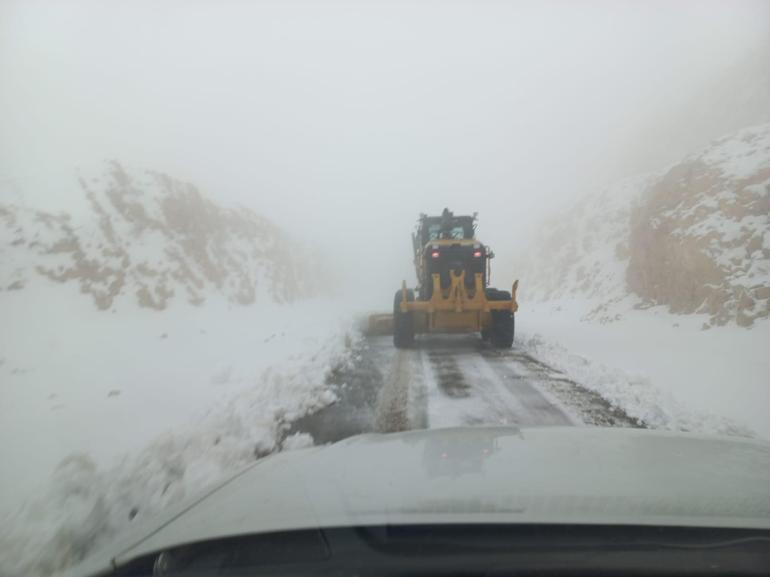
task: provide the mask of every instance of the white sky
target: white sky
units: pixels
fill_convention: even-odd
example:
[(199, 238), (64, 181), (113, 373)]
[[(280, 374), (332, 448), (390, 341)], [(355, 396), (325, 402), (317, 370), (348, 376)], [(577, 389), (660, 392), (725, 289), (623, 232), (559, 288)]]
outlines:
[(421, 2), (39, 1), (0, 2), (0, 201), (18, 201), (22, 182), (25, 202), (55, 210), (75, 203), (62, 175), (105, 158), (114, 158), (135, 167), (157, 169), (198, 184), (213, 198), (247, 205), (348, 263), (374, 286), (386, 285), (389, 294), (411, 270), (409, 234), (419, 212), (439, 212), (445, 205), (459, 212), (480, 212), (482, 240), (493, 245), (502, 263), (508, 262), (540, 218), (582, 193), (625, 175), (664, 166), (723, 132), (770, 118), (770, 1)]

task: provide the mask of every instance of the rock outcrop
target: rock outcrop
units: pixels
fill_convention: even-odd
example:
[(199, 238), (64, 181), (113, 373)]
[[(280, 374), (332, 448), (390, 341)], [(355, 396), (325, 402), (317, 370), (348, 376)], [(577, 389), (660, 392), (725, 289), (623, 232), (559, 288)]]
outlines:
[(527, 261), (520, 266), (524, 298), (543, 300), (578, 298), (587, 301), (589, 318), (610, 322), (621, 317), (624, 308), (664, 305), (674, 314), (704, 313), (710, 317), (707, 326), (732, 322), (748, 327), (756, 320), (770, 315), (770, 125), (759, 125), (721, 139), (661, 173), (629, 179), (579, 201), (574, 207), (543, 224), (543, 234), (534, 242)]
[(240, 305), (249, 305), (261, 298), (276, 302), (290, 302), (313, 293), (307, 272), (311, 259), (277, 227), (268, 220), (245, 208), (224, 208), (205, 197), (196, 187), (157, 172), (132, 173), (116, 162), (111, 162), (102, 175), (88, 178), (81, 176), (79, 183), (89, 203), (89, 217), (77, 221), (69, 214), (53, 214), (0, 204), (0, 290), (22, 290), (37, 275), (58, 283), (76, 283), (99, 309), (110, 309), (127, 298), (143, 307), (163, 310), (175, 298), (200, 306), (211, 294), (219, 294)]

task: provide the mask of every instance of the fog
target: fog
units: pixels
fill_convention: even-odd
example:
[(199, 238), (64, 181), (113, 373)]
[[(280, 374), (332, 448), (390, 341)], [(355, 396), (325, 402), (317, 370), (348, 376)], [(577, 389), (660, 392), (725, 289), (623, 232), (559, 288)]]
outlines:
[(322, 251), (354, 291), (387, 302), (403, 276), (412, 281), (409, 234), (419, 213), (444, 209), (480, 213), (480, 235), (498, 254), (496, 280), (503, 286), (514, 273), (509, 265), (543, 218), (577, 197), (624, 176), (661, 168), (725, 132), (770, 119), (770, 2), (296, 2), (100, 2), (2, 2), (0, 15), (0, 199), (56, 210), (77, 205), (62, 175), (101, 159), (116, 159), (135, 167), (159, 170), (195, 183), (218, 202), (243, 204), (276, 221), (298, 239)]

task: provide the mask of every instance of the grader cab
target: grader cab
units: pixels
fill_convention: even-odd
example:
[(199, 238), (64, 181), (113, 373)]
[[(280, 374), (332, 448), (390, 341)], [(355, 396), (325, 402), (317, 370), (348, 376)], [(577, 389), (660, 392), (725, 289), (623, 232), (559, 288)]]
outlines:
[(413, 345), (416, 333), (433, 333), (479, 332), (483, 339), (500, 348), (511, 348), (514, 335), (514, 314), (517, 310), (516, 293), (518, 281), (514, 282), (510, 292), (489, 287), (490, 261), (494, 256), (489, 248), (476, 239), (476, 216), (456, 216), (446, 208), (440, 216), (421, 215), (413, 237), (414, 261), (418, 282), (416, 290), (408, 289), (405, 282), (395, 295), (392, 322), (394, 345), (400, 349)]

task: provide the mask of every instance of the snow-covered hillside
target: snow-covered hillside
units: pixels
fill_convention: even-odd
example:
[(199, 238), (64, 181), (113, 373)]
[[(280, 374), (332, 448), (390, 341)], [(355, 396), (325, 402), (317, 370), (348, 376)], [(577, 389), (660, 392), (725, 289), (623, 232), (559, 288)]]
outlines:
[(0, 436), (17, 442), (0, 444), (0, 456), (7, 466), (0, 482), (0, 511), (34, 493), (60, 460), (73, 451), (86, 451), (100, 466), (118, 454), (138, 448), (160, 433), (188, 422), (216, 398), (256, 384), (263, 369), (309, 347), (319, 347), (335, 317), (327, 305), (310, 302), (314, 268), (301, 249), (270, 221), (244, 208), (220, 208), (191, 185), (159, 173), (131, 171), (112, 161), (97, 175), (72, 176), (87, 202), (69, 214), (54, 214), (10, 204), (0, 205), (0, 389)]
[(0, 291), (22, 290), (41, 276), (55, 283), (74, 283), (103, 311), (130, 301), (147, 308), (164, 309), (176, 298), (198, 306), (213, 294), (223, 295), (232, 302), (248, 306), (258, 300), (290, 302), (312, 293), (310, 268), (312, 261), (271, 222), (245, 208), (234, 209), (221, 207), (209, 200), (193, 186), (157, 172), (128, 171), (117, 162), (110, 162), (101, 174), (80, 176), (79, 184), (88, 201), (88, 215), (54, 214), (0, 203)]
[(523, 301), (553, 302), (578, 298), (596, 309), (588, 311), (588, 318), (611, 319), (605, 314), (609, 306), (627, 298), (628, 290), (625, 278), (629, 251), (628, 244), (631, 206), (655, 177), (643, 176), (625, 180), (596, 194), (582, 199), (568, 211), (553, 216), (540, 227), (542, 233), (523, 253), (527, 258), (517, 265), (517, 274), (522, 280), (519, 293)]
[(770, 437), (769, 405), (770, 336), (770, 124), (748, 128), (721, 139), (659, 173), (630, 178), (579, 200), (574, 206), (543, 223), (540, 234), (523, 253), (527, 259), (518, 266), (520, 282), (518, 320), (520, 344), (633, 415), (662, 427)]
[(19, 202), (0, 204), (0, 463), (0, 575), (48, 575), (69, 565), (140, 518), (145, 518), (252, 462), (255, 456), (308, 443), (313, 439), (286, 437), (292, 421), (335, 400), (334, 387), (326, 377), (350, 358), (350, 321), (340, 304), (314, 295), (319, 265), (270, 221), (244, 208), (234, 209), (218, 206), (192, 186), (159, 173), (130, 171), (112, 162), (102, 172), (72, 180), (85, 196), (83, 208), (73, 202), (73, 214), (53, 214), (28, 208)]
[(733, 322), (746, 327), (770, 314), (770, 125), (759, 125), (715, 141), (706, 148), (660, 173), (629, 179), (580, 200), (572, 209), (556, 215), (542, 226), (543, 233), (526, 252), (528, 261), (521, 263), (522, 298), (540, 301), (578, 299), (586, 301), (586, 317), (603, 321), (619, 320), (628, 309), (664, 305), (671, 313), (696, 313), (708, 315), (704, 328)]

